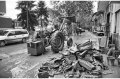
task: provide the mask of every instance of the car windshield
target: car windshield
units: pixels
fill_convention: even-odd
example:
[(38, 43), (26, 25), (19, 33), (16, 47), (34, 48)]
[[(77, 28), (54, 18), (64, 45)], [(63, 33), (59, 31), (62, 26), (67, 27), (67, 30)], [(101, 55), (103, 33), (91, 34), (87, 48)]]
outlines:
[(4, 36), (8, 31), (2, 30), (0, 30), (0, 36)]

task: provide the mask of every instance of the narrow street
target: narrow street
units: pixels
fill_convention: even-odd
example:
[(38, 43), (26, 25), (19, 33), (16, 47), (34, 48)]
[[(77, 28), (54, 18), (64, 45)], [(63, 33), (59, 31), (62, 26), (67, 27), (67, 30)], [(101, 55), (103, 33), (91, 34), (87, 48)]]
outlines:
[[(0, 61), (0, 78), (37, 78), (38, 69), (39, 69), (42, 64), (43, 63), (51, 59), (51, 58), (58, 57), (60, 56), (59, 52), (58, 54), (53, 54), (53, 52), (52, 52), (50, 47), (46, 48), (47, 52), (43, 55), (39, 56), (32, 56), (28, 54), (26, 50), (27, 50), (26, 44), (17, 44), (19, 45), (8, 46), (1, 48), (0, 49), (0, 50), (5, 52), (5, 54), (9, 55), (9, 57), (4, 59)], [(92, 36), (94, 35), (92, 34), (91, 33), (87, 31), (87, 32), (84, 33), (78, 36), (74, 36), (73, 39), (74, 39), (74, 43), (82, 43), (89, 39), (92, 40), (96, 39), (96, 36)], [(113, 75), (111, 74), (107, 76), (104, 77), (107, 78), (112, 77), (116, 78), (115, 77), (119, 78), (120, 77), (118, 72), (120, 71), (119, 67), (113, 67), (111, 68), (115, 73)], [(61, 51), (61, 52), (65, 52), (63, 51), (65, 50)], [(19, 52), (16, 51), (18, 50)], [(21, 54), (20, 52), (21, 49)], [(25, 50), (24, 52), (22, 51)], [(10, 55), (11, 53), (11, 57)], [(6, 51), (7, 50), (9, 51)], [(18, 54), (15, 54), (16, 53)]]
[(8, 58), (10, 56), (19, 54), (24, 53), (28, 52), (27, 51), (27, 47), (26, 43), (16, 42), (18, 43), (7, 44), (6, 46), (2, 47), (0, 47), (0, 59)]

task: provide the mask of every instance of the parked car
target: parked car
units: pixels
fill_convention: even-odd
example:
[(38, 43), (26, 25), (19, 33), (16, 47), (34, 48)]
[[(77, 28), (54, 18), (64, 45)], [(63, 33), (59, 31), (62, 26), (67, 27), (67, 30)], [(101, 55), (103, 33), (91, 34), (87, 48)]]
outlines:
[(23, 29), (1, 29), (0, 32), (0, 46), (5, 46), (6, 44), (20, 41), (25, 43), (27, 39), (29, 36), (29, 34), (27, 30)]

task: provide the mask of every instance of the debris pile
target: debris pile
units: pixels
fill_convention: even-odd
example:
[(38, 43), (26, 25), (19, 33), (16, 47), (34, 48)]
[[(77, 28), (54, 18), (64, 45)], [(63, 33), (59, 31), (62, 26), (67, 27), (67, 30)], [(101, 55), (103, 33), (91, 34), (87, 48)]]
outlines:
[(42, 67), (40, 67), (38, 75), (39, 78), (44, 78), (55, 77), (57, 75), (62, 75), (66, 78), (101, 78), (102, 76), (102, 70), (104, 70), (108, 67), (103, 64), (103, 58), (99, 50), (93, 49), (92, 48), (91, 42), (87, 42), (81, 45), (80, 44), (78, 45), (73, 46), (67, 50), (65, 51), (67, 52), (61, 53), (61, 58), (54, 58), (50, 60), (50, 61), (43, 64)]

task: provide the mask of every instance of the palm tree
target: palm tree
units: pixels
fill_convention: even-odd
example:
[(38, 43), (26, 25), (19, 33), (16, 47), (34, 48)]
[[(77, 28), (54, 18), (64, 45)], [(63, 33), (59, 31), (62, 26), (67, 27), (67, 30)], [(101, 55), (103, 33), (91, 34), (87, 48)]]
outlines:
[(17, 5), (16, 9), (20, 9), (21, 11), (20, 15), (19, 13), (17, 17), (18, 21), (21, 21), (22, 25), (24, 29), (28, 29), (30, 32), (30, 30), (34, 30), (34, 26), (38, 24), (37, 19), (37, 18), (34, 11), (31, 9), (35, 6), (34, 1), (20, 1), (16, 2), (19, 4)]

